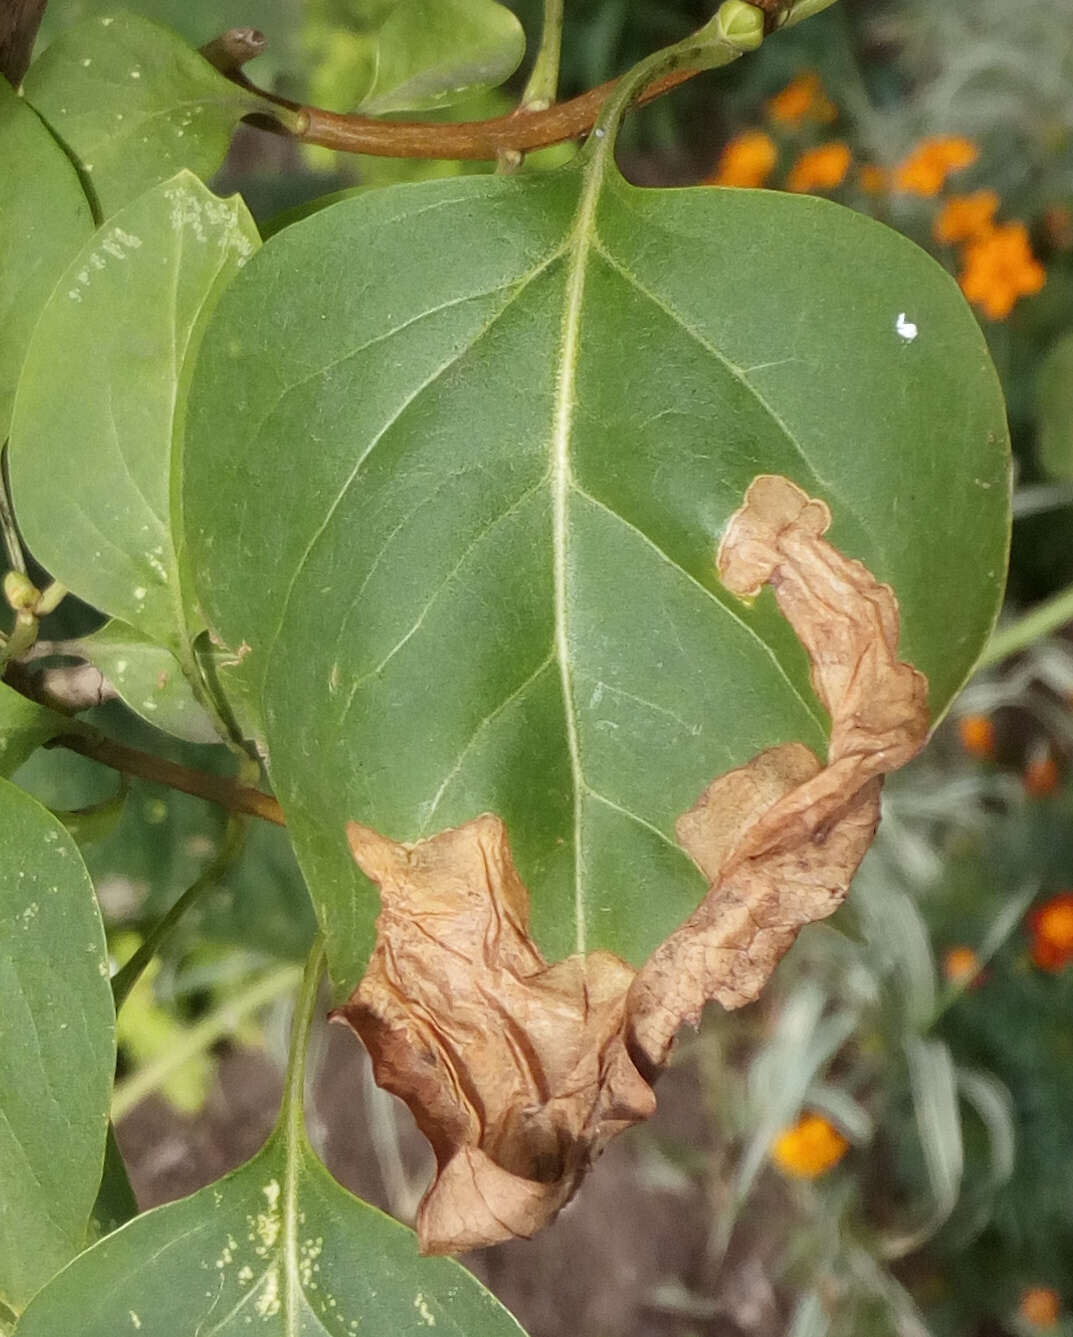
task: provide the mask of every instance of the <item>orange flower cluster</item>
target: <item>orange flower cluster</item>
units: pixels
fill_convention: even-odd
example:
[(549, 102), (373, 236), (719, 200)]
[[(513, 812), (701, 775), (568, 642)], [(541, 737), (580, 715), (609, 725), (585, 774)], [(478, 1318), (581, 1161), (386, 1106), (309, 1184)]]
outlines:
[(1061, 1301), (1057, 1292), (1048, 1287), (1031, 1287), (1023, 1293), (1018, 1311), (1019, 1316), (1027, 1322), (1039, 1328), (1049, 1329), (1057, 1326), (1061, 1313)]
[(709, 179), (709, 184), (726, 186), (759, 188), (765, 185), (775, 167), (778, 155), (776, 145), (769, 135), (761, 130), (743, 132), (730, 141), (724, 149), (715, 172)]
[(964, 251), (964, 263), (959, 282), (969, 300), (979, 305), (990, 319), (999, 320), (1008, 315), (1021, 297), (1038, 293), (1046, 283), (1046, 270), (1033, 253), (1027, 229), (1020, 221), (993, 227), (969, 242)]
[(958, 243), (971, 241), (994, 230), (994, 218), (999, 205), (999, 197), (994, 190), (980, 190), (968, 195), (950, 197), (933, 223), (933, 235), (937, 241), (947, 243)]
[(987, 715), (971, 714), (962, 717), (958, 723), (958, 731), (962, 747), (968, 754), (982, 760), (993, 760), (996, 752), (996, 730), (993, 721)]
[(851, 162), (851, 151), (846, 143), (839, 141), (833, 141), (818, 146), (803, 153), (792, 168), (787, 179), (786, 187), (789, 191), (805, 193), (836, 188), (845, 178)]
[(782, 125), (796, 126), (809, 119), (828, 124), (836, 119), (838, 114), (837, 107), (828, 96), (818, 75), (814, 72), (808, 72), (795, 79), (785, 88), (767, 102), (765, 110), (772, 121)]
[(799, 1178), (814, 1179), (824, 1174), (840, 1162), (849, 1148), (848, 1140), (825, 1118), (816, 1114), (808, 1114), (801, 1117), (796, 1124), (785, 1130), (776, 1138), (771, 1151), (772, 1158), (784, 1173)]
[(1026, 793), (1033, 797), (1043, 797), (1054, 793), (1060, 785), (1061, 775), (1057, 762), (1049, 752), (1044, 752), (1029, 761), (1021, 778)]
[(900, 191), (927, 197), (934, 197), (940, 193), (949, 175), (970, 166), (979, 156), (979, 148), (968, 139), (950, 136), (924, 139), (894, 171), (894, 187)]
[(944, 976), (951, 985), (975, 986), (983, 982), (981, 975), (981, 963), (975, 950), (968, 946), (962, 945), (949, 948), (944, 957)]
[(1041, 969), (1056, 973), (1062, 970), (1073, 961), (1073, 891), (1067, 891), (1056, 896), (1032, 912), (1028, 920), (1031, 941), (1030, 950), (1031, 960)]

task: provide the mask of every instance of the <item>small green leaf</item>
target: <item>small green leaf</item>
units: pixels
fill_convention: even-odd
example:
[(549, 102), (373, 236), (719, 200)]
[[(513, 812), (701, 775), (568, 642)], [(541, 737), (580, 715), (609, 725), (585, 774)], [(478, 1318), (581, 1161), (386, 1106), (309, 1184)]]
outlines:
[(107, 219), (134, 198), (185, 168), (207, 178), (222, 164), (236, 123), (257, 110), (278, 116), (278, 108), (227, 79), (169, 29), (123, 11), (87, 19), (62, 33), (30, 68), (22, 86), (26, 98), (43, 117), (75, 161), (101, 219)]
[(110, 1093), (115, 1062), (114, 1014), (104, 933), (92, 885), (76, 846), (60, 824), (31, 797), (6, 780), (0, 780), (0, 1055), (0, 1299), (16, 1311), (83, 1246), (102, 1170)]
[(93, 229), (90, 207), (71, 162), (36, 114), (12, 90), (6, 80), (0, 79), (0, 182), (4, 182), (0, 205), (0, 376), (0, 443), (7, 437), (15, 388), (33, 327), (45, 301), (62, 272)]
[(379, 899), (355, 871), (344, 833), (351, 818), (406, 842), (493, 810), (506, 821), (520, 873), (532, 893), (534, 933), (549, 958), (602, 946), (638, 964), (698, 903), (704, 881), (676, 844), (675, 822), (712, 779), (774, 744), (797, 739), (823, 752), (827, 733), (802, 650), (767, 591), (749, 607), (726, 594), (714, 558), (724, 527), (757, 474), (783, 474), (831, 506), (833, 543), (894, 586), (902, 611), (901, 653), (929, 676), (932, 713), (940, 717), (988, 638), (1002, 594), (1009, 527), (1009, 457), (1002, 397), (980, 330), (954, 281), (920, 250), (879, 223), (822, 200), (763, 191), (635, 189), (591, 144), (575, 164), (538, 176), (468, 178), (372, 192), (332, 206), (276, 234), (224, 294), (206, 335), (192, 379), (183, 459), (187, 535), (206, 619), (225, 647), (243, 653), (243, 680), (258, 704), (274, 786), (328, 940), (333, 977), (345, 989), (363, 973)]
[(10, 777), (41, 744), (52, 738), (71, 731), (73, 726), (69, 718), (28, 699), (0, 681), (0, 776)]
[(209, 714), (197, 699), (178, 662), (167, 649), (147, 639), (121, 621), (113, 620), (71, 648), (83, 655), (100, 671), (127, 705), (153, 725), (186, 741), (197, 743), (220, 742), (220, 736)]
[(254, 1331), (267, 1337), (426, 1337), (519, 1337), (520, 1327), (476, 1279), (451, 1259), (421, 1259), (412, 1232), (348, 1193), (331, 1178), (302, 1132), (285, 1122), (255, 1158), (228, 1177), (179, 1202), (143, 1214), (84, 1253), (39, 1294), (19, 1324), (17, 1337), (53, 1337), (68, 1332), (84, 1337), (109, 1337), (141, 1331), (154, 1337), (192, 1337), (196, 1332), (234, 1337)]
[(1049, 351), (1039, 369), (1037, 377), (1038, 445), (1040, 463), (1051, 477), (1073, 480), (1073, 332), (1058, 340)]
[[(258, 245), (256, 230), (241, 199), (220, 200), (189, 173), (181, 173), (127, 206), (94, 236), (61, 279), (35, 329), (16, 400), (11, 443), (11, 475), (15, 507), (26, 541), (38, 560), (75, 593), (185, 659), (188, 635), (172, 519), (172, 438), (185, 361), (218, 294)], [(57, 377), (62, 367), (63, 393), (57, 393)]]
[(518, 67), (525, 51), (525, 36), (519, 20), (509, 9), (493, 0), (400, 0), (382, 25), (377, 35), (374, 83), (360, 104), (362, 112), (373, 114), (447, 107), (475, 92), (500, 86)]

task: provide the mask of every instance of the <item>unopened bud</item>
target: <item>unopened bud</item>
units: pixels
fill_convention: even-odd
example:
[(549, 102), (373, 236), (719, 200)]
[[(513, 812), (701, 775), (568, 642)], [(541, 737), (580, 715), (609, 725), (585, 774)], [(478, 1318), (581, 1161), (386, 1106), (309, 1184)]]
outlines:
[(10, 570), (4, 575), (3, 587), (4, 597), (11, 608), (18, 611), (32, 610), (40, 597), (40, 592), (25, 574), (16, 570)]
[(764, 38), (765, 16), (762, 10), (744, 0), (725, 0), (715, 15), (716, 31), (722, 40), (742, 51), (752, 51), (760, 46)]

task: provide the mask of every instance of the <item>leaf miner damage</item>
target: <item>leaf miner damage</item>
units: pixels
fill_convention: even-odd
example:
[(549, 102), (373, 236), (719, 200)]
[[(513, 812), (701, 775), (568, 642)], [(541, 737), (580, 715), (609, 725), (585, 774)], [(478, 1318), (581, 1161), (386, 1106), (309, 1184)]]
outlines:
[(811, 659), (813, 687), (832, 718), (827, 765), (800, 742), (776, 746), (714, 781), (677, 826), (678, 839), (712, 884), (703, 902), (638, 971), (606, 951), (547, 963), (529, 936), (529, 894), (517, 875), (503, 822), (490, 813), (414, 845), (398, 844), (355, 822), (347, 830), (356, 861), (382, 893), (377, 944), (363, 981), (333, 1018), (350, 1024), (369, 1049), (378, 1083), (406, 1101), (437, 1155), (437, 1173), (418, 1210), (417, 1228), (423, 1252), (448, 1253), (531, 1235), (555, 1217), (609, 1139), (655, 1111), (652, 1081), (666, 1062), (678, 1027), (695, 1022), (709, 999), (733, 1009), (755, 999), (802, 926), (835, 911), (875, 834), (882, 778), (921, 750), (929, 728), (926, 677), (897, 658), (898, 606), (892, 591), (826, 541), (830, 510), (785, 478), (765, 474), (754, 480), (728, 526), (716, 559), (720, 576), (732, 593), (751, 598), (767, 583)]

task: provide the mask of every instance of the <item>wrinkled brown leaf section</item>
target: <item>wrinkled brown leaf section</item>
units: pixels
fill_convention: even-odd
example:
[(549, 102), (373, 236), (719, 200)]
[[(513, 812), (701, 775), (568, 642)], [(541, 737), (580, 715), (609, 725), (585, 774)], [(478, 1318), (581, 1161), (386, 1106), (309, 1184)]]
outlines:
[(356, 860), (382, 892), (377, 945), (364, 980), (335, 1018), (349, 1023), (367, 1045), (379, 1083), (405, 1100), (435, 1150), (438, 1172), (419, 1209), (417, 1227), (424, 1252), (453, 1252), (535, 1233), (562, 1208), (607, 1140), (655, 1110), (649, 1081), (666, 1061), (676, 1030), (713, 999), (732, 1009), (754, 999), (803, 924), (829, 915), (841, 902), (877, 827), (882, 776), (915, 756), (925, 740), (928, 720), (925, 677), (897, 659), (898, 611), (893, 592), (825, 541), (830, 512), (783, 477), (757, 478), (729, 524), (717, 557), (726, 588), (746, 598), (770, 582), (780, 607), (811, 657), (813, 686), (832, 718), (828, 765), (799, 742), (775, 747), (715, 781), (678, 825), (678, 838), (711, 882), (711, 890), (692, 917), (660, 946), (639, 973), (604, 951), (548, 965), (529, 937), (528, 894), (515, 869), (503, 823), (491, 814), (412, 846), (395, 843), (354, 822), (347, 829)]

